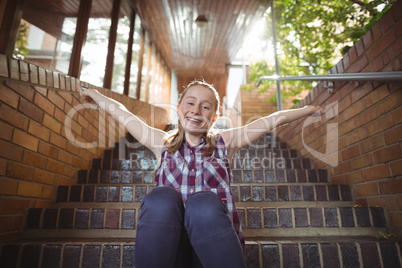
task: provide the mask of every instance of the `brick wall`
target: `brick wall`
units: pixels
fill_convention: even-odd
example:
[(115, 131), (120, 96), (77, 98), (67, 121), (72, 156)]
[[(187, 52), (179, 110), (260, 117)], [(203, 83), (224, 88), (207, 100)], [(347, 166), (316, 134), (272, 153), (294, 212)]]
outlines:
[[(332, 184), (350, 184), (354, 190), (354, 199), (356, 203), (365, 206), (381, 206), (387, 208), (389, 221), (394, 233), (399, 234), (402, 229), (402, 161), (401, 139), (402, 127), (402, 82), (359, 82), (336, 82), (334, 92), (329, 94), (320, 82), (299, 105), (301, 107), (308, 104), (327, 106), (327, 114), (319, 121), (305, 127), (307, 120), (301, 120), (280, 128), (275, 132), (280, 139), (287, 142), (291, 148), (299, 150), (302, 155), (313, 159), (315, 167), (328, 169), (332, 177)], [(352, 48), (337, 65), (332, 68), (331, 73), (377, 72), (402, 71), (402, 12), (402, 1), (398, 1)], [(307, 151), (309, 146), (313, 152)]]
[[(80, 85), (91, 86), (76, 79), (50, 70), (0, 55), (0, 240), (7, 240), (19, 237), (24, 221), (26, 208), (45, 208), (54, 204), (56, 185), (69, 185), (75, 183), (77, 170), (82, 169), (89, 169), (93, 158), (100, 157), (106, 146), (114, 146), (114, 142), (119, 139), (119, 131), (124, 135), (124, 127), (115, 124), (104, 112), (89, 108), (81, 109), (83, 101), (79, 96), (77, 89)], [(123, 103), (130, 110), (155, 127), (163, 129), (169, 121), (166, 111), (150, 105), (98, 87), (99, 91)], [(71, 143), (67, 137), (68, 129), (77, 141), (85, 143), (96, 142), (98, 146), (91, 148), (81, 148)], [(72, 110), (71, 129), (65, 126), (66, 115)], [(158, 118), (157, 123), (150, 117)]]

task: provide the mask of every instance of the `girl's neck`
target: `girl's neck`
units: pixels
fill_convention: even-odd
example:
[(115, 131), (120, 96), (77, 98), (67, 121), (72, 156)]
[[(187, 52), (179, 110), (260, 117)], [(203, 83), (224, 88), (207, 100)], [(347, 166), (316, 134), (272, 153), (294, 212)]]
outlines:
[(200, 141), (201, 137), (205, 135), (206, 134), (198, 134), (200, 135), (191, 134), (187, 132), (185, 134), (185, 138), (189, 145), (192, 147), (198, 146), (200, 143)]

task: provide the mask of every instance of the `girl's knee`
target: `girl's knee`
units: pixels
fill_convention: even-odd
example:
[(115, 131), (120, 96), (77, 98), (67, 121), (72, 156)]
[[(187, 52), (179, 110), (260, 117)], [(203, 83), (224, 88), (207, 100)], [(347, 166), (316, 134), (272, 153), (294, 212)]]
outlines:
[(182, 199), (179, 193), (172, 188), (164, 187), (155, 187), (149, 194), (145, 196), (142, 202), (140, 210), (140, 218), (147, 217), (155, 218), (163, 220), (168, 219), (180, 220), (182, 218), (182, 214), (184, 214), (184, 208)]
[(191, 217), (192, 221), (201, 223), (202, 222), (210, 223), (222, 216), (226, 217), (228, 213), (226, 207), (221, 200), (215, 193), (211, 192), (200, 192), (193, 195), (187, 200), (186, 205), (186, 219)]

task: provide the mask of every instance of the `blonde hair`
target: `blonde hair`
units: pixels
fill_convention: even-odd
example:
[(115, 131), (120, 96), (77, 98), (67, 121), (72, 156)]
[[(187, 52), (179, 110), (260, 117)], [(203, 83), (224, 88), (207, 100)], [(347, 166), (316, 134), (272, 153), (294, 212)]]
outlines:
[[(178, 124), (178, 128), (169, 133), (165, 141), (166, 152), (174, 152), (178, 150), (183, 142), (184, 138), (184, 129), (182, 125), (181, 125), (179, 120)], [(209, 84), (203, 80), (194, 80), (187, 85), (182, 93), (179, 95), (178, 102), (180, 104), (188, 89), (196, 85), (200, 85), (205, 87), (211, 90), (215, 97), (216, 102), (215, 105), (215, 111), (216, 115), (219, 115), (220, 100), (219, 95), (213, 85)], [(206, 133), (206, 137), (207, 149), (204, 156), (211, 156), (214, 150), (215, 146), (216, 138), (216, 134), (211, 130), (213, 123)]]

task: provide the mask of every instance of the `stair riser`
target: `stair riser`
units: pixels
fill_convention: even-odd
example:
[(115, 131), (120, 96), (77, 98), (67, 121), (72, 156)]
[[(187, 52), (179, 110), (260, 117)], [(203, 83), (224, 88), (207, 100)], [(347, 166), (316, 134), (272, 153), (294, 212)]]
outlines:
[(247, 251), (248, 268), (277, 267), (321, 267), (325, 268), (330, 267), (401, 267), (402, 263), (400, 247), (402, 245), (395, 243), (383, 243), (370, 242), (366, 243), (286, 243), (280, 244), (276, 243), (264, 244), (247, 244)]
[[(381, 208), (281, 208), (240, 208), (238, 210), (241, 224), (244, 229), (256, 229), (261, 230), (266, 228), (270, 229), (304, 228), (310, 227), (326, 229), (330, 230), (335, 229), (358, 227), (369, 228), (371, 227), (382, 228), (386, 227), (386, 223), (384, 213)], [(135, 229), (138, 213), (138, 208), (127, 209), (115, 208), (117, 209), (91, 208), (80, 209), (68, 208), (54, 208), (50, 209), (30, 209), (28, 212), (26, 229), (131, 229)]]
[[(291, 185), (269, 186), (262, 186), (237, 185), (234, 183), (231, 187), (231, 189), (235, 202), (246, 202), (250, 201), (259, 202), (266, 202), (287, 201), (291, 202), (332, 201), (352, 201), (351, 192), (349, 186), (329, 185)], [(71, 186), (58, 186), (56, 202), (134, 202), (141, 202), (146, 194), (147, 194), (156, 186), (152, 185), (143, 185), (129, 186), (124, 184), (119, 186), (95, 185), (91, 185), (85, 186), (81, 185)]]
[[(253, 169), (255, 170), (248, 169), (243, 170), (232, 170), (232, 182), (235, 183), (328, 183), (327, 170), (303, 169), (281, 169), (273, 170)], [(129, 184), (136, 183), (140, 184), (145, 183), (154, 183), (154, 170), (99, 170), (93, 169), (91, 170), (80, 170), (77, 174), (77, 181), (79, 184), (94, 183)]]
[[(374, 242), (356, 243), (253, 243), (246, 243), (246, 260), (248, 268), (277, 267), (369, 267), (400, 267), (402, 263), (400, 244), (394, 243), (380, 243)], [(81, 267), (135, 267), (135, 243), (93, 243), (89, 242), (85, 244), (72, 243), (34, 244), (14, 244), (3, 246), (0, 264), (4, 267)]]

